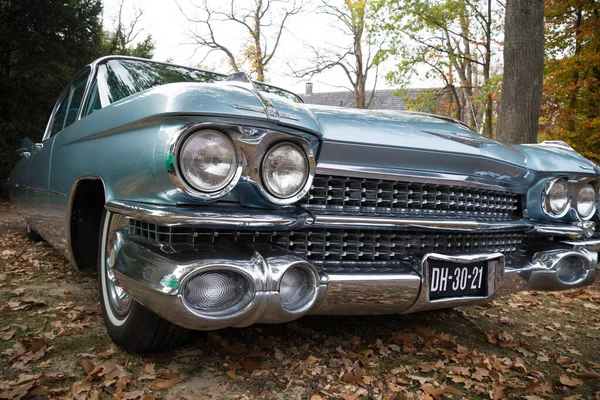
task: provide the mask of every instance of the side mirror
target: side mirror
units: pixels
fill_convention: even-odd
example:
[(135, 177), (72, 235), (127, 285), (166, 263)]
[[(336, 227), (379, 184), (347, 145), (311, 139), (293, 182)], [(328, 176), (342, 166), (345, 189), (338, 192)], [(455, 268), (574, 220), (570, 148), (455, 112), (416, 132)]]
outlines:
[(22, 139), (21, 146), (23, 148), (31, 149), (31, 148), (35, 142), (29, 137), (27, 137)]

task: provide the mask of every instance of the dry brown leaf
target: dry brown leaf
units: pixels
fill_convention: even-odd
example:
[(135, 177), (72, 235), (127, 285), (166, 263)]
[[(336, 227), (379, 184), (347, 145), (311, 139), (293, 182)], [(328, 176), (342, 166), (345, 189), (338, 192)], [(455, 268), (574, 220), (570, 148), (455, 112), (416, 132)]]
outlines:
[(244, 358), (240, 363), (241, 367), (247, 372), (251, 372), (255, 370), (260, 368), (260, 364), (256, 361), (250, 358)]
[(137, 390), (139, 391), (125, 392), (119, 392), (115, 393), (114, 398), (116, 400), (130, 400), (139, 398), (143, 398), (144, 394), (144, 390)]
[(373, 376), (366, 375), (362, 377), (362, 379), (363, 383), (369, 385), (372, 383), (378, 381), (376, 380), (378, 379)]
[(111, 349), (105, 351), (98, 354), (99, 357), (103, 359), (106, 359), (113, 355), (115, 351), (114, 347), (109, 348)]
[(179, 378), (174, 378), (172, 379), (158, 379), (154, 381), (151, 382), (148, 386), (149, 389), (156, 390), (166, 390), (170, 388), (176, 384), (181, 382), (185, 379)]
[(476, 368), (476, 371), (473, 373), (472, 378), (476, 380), (481, 382), (483, 381), (485, 377), (489, 377), (490, 376), (490, 372), (486, 369), (482, 368)]
[(580, 379), (576, 378), (572, 378), (566, 375), (561, 375), (559, 380), (562, 385), (572, 387), (578, 387), (583, 385), (583, 381)]
[(267, 356), (268, 355), (264, 352), (258, 349), (255, 349), (246, 355), (246, 358), (266, 358)]
[(94, 369), (94, 365), (87, 359), (82, 359), (80, 363), (82, 369), (86, 375), (90, 375), (91, 373)]
[(2, 334), (1, 338), (6, 341), (10, 340), (15, 336), (16, 332), (16, 330), (9, 330), (11, 331), (7, 331), (3, 334)]
[(584, 368), (583, 372), (577, 374), (577, 377), (585, 379), (595, 379), (600, 378), (600, 374), (598, 372), (591, 370), (585, 370)]
[(362, 384), (363, 382), (364, 371), (360, 370), (350, 373), (346, 374), (342, 377), (343, 382), (355, 384)]
[(571, 361), (572, 360), (568, 357), (563, 356), (559, 356), (556, 361), (558, 364), (562, 365), (569, 364)]
[(34, 338), (26, 338), (18, 340), (12, 348), (6, 350), (1, 354), (8, 356), (9, 361), (12, 362), (18, 360), (23, 365), (33, 360), (37, 360), (45, 355), (46, 345), (45, 339), (41, 337), (36, 337)]
[(447, 387), (449, 386), (439, 388), (435, 388), (431, 385), (425, 385), (420, 388), (426, 393), (426, 394), (432, 396), (435, 400), (440, 400), (442, 394), (458, 394), (461, 392), (451, 387)]
[(237, 379), (236, 369), (234, 368), (235, 369), (231, 369), (226, 372), (226, 375), (230, 377), (232, 380), (236, 381)]
[(417, 381), (422, 385), (432, 380), (432, 378), (424, 377), (413, 375), (408, 375), (408, 378)]
[(37, 384), (37, 380), (38, 376), (32, 375), (27, 375), (21, 374), (16, 381), (0, 381), (0, 399), (13, 400), (18, 400), (24, 398)]
[(274, 357), (279, 361), (283, 361), (285, 357), (285, 355), (279, 348), (275, 348), (275, 352)]

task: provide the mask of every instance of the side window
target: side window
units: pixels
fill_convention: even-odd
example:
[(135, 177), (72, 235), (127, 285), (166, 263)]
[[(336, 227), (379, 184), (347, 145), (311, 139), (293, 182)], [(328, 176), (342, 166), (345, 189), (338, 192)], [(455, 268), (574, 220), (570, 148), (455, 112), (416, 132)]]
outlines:
[(82, 104), (83, 97), (85, 90), (89, 72), (80, 76), (73, 84), (71, 90), (71, 98), (65, 122), (65, 128), (69, 126), (74, 123), (78, 114), (80, 108)]
[(91, 91), (90, 99), (88, 103), (87, 108), (84, 114), (86, 116), (102, 108), (98, 87), (98, 83), (96, 81)]
[(54, 118), (50, 136), (54, 136), (57, 133), (62, 130), (64, 125), (66, 112), (68, 103), (70, 97), (68, 92), (64, 98), (61, 102)]

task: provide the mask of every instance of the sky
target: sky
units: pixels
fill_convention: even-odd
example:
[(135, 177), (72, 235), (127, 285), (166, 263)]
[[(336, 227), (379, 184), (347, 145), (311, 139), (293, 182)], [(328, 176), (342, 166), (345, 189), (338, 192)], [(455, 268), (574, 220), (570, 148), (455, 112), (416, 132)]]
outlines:
[[(202, 62), (202, 66), (221, 72), (229, 72), (229, 66), (225, 63), (222, 53), (214, 52), (203, 61), (207, 51), (192, 42), (188, 32), (198, 26), (188, 22), (179, 7), (189, 16), (194, 16), (195, 10), (194, 4), (199, 4), (201, 0), (124, 0), (123, 21), (128, 22), (134, 14), (135, 6), (145, 11), (138, 25), (144, 30), (139, 34), (139, 40), (144, 39), (149, 32), (155, 41), (154, 59), (160, 61), (170, 61), (181, 65), (196, 66)], [(306, 81), (293, 77), (292, 69), (310, 66), (311, 49), (307, 46), (344, 46), (349, 40), (324, 16), (308, 10), (299, 15), (292, 17), (289, 21), (276, 54), (269, 68), (267, 76), (269, 83), (279, 86), (297, 93), (304, 93)], [(337, 67), (311, 79), (314, 92), (339, 91), (350, 85), (342, 69)], [(226, 24), (222, 23), (215, 27), (215, 36), (230, 48), (238, 50), (243, 44), (244, 33), (233, 23)], [(104, 0), (104, 29), (109, 29), (113, 26), (118, 9), (119, 0)], [(415, 87), (433, 87), (437, 82), (416, 80), (410, 86)], [(391, 88), (383, 77), (383, 71), (380, 71), (377, 89)], [(222, 4), (224, 0), (211, 0), (215, 6)], [(371, 78), (370, 87), (374, 84)]]

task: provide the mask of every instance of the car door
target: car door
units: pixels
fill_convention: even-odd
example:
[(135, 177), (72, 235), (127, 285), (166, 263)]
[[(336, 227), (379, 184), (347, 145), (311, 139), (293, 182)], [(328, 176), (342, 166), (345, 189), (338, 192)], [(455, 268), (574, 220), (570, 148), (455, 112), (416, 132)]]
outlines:
[(42, 142), (33, 144), (30, 157), (29, 200), (31, 207), (30, 225), (48, 241), (54, 235), (50, 234), (63, 227), (53, 226), (57, 220), (64, 220), (64, 216), (57, 217), (52, 215), (58, 210), (52, 205), (64, 202), (68, 193), (58, 193), (49, 190), (51, 172), (51, 160), (55, 138), (62, 130), (76, 121), (79, 116), (79, 112), (90, 73), (88, 68), (76, 77), (74, 81), (64, 90), (50, 120)]

